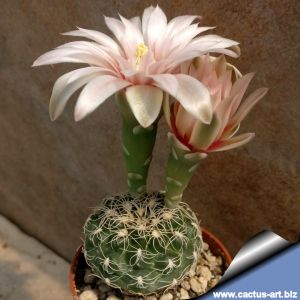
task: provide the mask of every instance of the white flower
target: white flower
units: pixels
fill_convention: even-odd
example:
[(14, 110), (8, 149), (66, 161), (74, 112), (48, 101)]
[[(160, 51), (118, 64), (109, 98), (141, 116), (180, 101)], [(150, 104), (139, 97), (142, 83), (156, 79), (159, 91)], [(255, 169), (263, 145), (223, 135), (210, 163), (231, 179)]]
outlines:
[(199, 17), (195, 16), (183, 16), (177, 17), (168, 22), (166, 16), (160, 8), (151, 6), (144, 10), (142, 20), (138, 17), (127, 19), (120, 15), (120, 20), (112, 18), (105, 17), (105, 23), (114, 35), (115, 40), (100, 32), (78, 28), (78, 30), (65, 33), (65, 35), (87, 38), (93, 41), (76, 41), (65, 44), (41, 56), (34, 62), (33, 66), (48, 65), (67, 62), (76, 63), (87, 63), (88, 67), (77, 69), (62, 76), (55, 82), (50, 102), (50, 113), (51, 119), (56, 119), (62, 112), (70, 97), (75, 91), (84, 86), (75, 106), (75, 120), (80, 120), (93, 111), (109, 97), (119, 91), (125, 89), (127, 100), (138, 122), (144, 127), (150, 126), (156, 119), (160, 111), (163, 99), (163, 91), (176, 98), (187, 111), (205, 123), (210, 123), (212, 116), (212, 110), (209, 93), (205, 86), (197, 80), (186, 74), (178, 74), (178, 66), (183, 62), (209, 52), (216, 52), (238, 57), (238, 53), (228, 48), (237, 46), (237, 42), (214, 35), (198, 35), (213, 27), (201, 27), (192, 23)]

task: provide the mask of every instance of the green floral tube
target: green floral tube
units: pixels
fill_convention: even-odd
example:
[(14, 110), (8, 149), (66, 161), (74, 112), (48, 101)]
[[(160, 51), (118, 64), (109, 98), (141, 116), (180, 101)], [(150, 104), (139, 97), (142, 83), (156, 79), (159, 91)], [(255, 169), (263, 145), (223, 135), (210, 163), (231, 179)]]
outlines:
[(183, 193), (191, 179), (198, 167), (201, 160), (205, 158), (208, 154), (197, 152), (193, 152), (176, 138), (174, 134), (170, 133), (168, 134), (169, 144), (169, 154), (166, 171), (165, 198), (165, 203), (167, 207), (172, 208), (176, 208), (182, 199)]
[(134, 116), (127, 102), (125, 94), (120, 92), (116, 96), (117, 101), (122, 117), (122, 146), (123, 156), (127, 172), (127, 178), (128, 188), (130, 192), (135, 194), (146, 192), (146, 185), (149, 167), (152, 159), (152, 154), (156, 138), (158, 118), (151, 126), (144, 128), (140, 125)]

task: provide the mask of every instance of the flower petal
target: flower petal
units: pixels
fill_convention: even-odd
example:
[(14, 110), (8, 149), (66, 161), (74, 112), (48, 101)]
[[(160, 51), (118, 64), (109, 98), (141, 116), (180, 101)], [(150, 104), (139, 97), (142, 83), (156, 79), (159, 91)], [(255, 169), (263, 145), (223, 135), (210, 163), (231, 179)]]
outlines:
[(214, 148), (214, 145), (207, 150), (209, 152), (215, 152), (228, 150), (236, 148), (241, 146), (247, 143), (252, 139), (254, 138), (255, 134), (256, 133), (247, 133), (237, 136), (233, 137), (233, 138), (219, 142)]
[(243, 76), (239, 70), (233, 65), (227, 62), (227, 67), (230, 68), (231, 68), (231, 71), (232, 69), (235, 75), (235, 81), (236, 81), (242, 77)]
[(57, 49), (75, 49), (78, 51), (82, 51), (82, 53), (84, 53), (89, 54), (97, 59), (97, 63), (101, 62), (100, 61), (107, 66), (112, 68), (116, 70), (120, 70), (118, 64), (116, 60), (122, 57), (118, 54), (114, 53), (108, 49), (94, 42), (84, 41), (74, 41), (62, 45), (56, 48)]
[[(190, 49), (188, 50), (196, 50), (198, 46), (200, 51), (204, 51), (207, 53), (208, 49), (222, 49), (234, 47), (238, 45), (239, 43), (233, 40), (221, 37), (221, 36), (213, 34), (209, 34), (211, 35), (207, 35), (201, 36), (197, 38), (190, 44)], [(238, 57), (237, 49), (233, 48), (234, 57)], [(213, 51), (208, 51), (211, 52)]]
[(95, 77), (103, 75), (106, 71), (100, 68), (96, 67), (86, 67), (88, 68), (83, 68), (75, 70), (65, 74), (59, 78), (57, 80), (54, 85), (49, 105), (49, 111), (51, 120), (57, 119), (63, 111), (69, 99), (73, 94), (73, 93)]
[[(168, 56), (172, 54), (170, 53), (174, 51), (177, 53), (187, 46), (195, 37), (201, 33), (210, 29), (213, 29), (213, 27), (198, 27), (198, 24), (192, 24), (187, 28), (181, 31), (182, 32), (177, 32), (176, 34), (171, 40), (168, 44), (169, 50)], [(167, 47), (164, 48), (167, 49)]]
[(202, 17), (195, 15), (182, 15), (184, 16), (179, 16), (172, 19), (170, 21), (168, 24), (166, 34), (170, 35), (171, 37), (175, 36), (178, 32), (182, 31), (188, 27), (195, 19), (199, 19)]
[(162, 104), (163, 98), (163, 94), (162, 90), (152, 86), (146, 85), (137, 85), (126, 88), (126, 97), (130, 107), (135, 117), (141, 126), (145, 128), (149, 127), (157, 118), (160, 112)]
[(231, 120), (230, 123), (233, 127), (240, 123), (246, 116), (258, 101), (267, 93), (268, 89), (266, 88), (259, 88), (247, 97), (245, 101), (243, 102), (239, 108), (236, 113)]
[(220, 102), (215, 111), (215, 113), (217, 117), (220, 121), (219, 125), (218, 132), (217, 136), (215, 136), (215, 140), (219, 140), (222, 134), (228, 123), (230, 116), (231, 108), (234, 101), (235, 100), (231, 97), (228, 97)]
[(136, 23), (134, 23), (120, 15), (120, 18), (121, 20), (124, 25), (124, 32), (126, 36), (124, 37), (128, 42), (128, 43), (132, 44), (133, 52), (134, 55), (137, 45), (144, 42), (144, 39), (139, 27), (134, 24)]
[(213, 65), (215, 70), (218, 77), (220, 77), (224, 75), (227, 69), (227, 64), (226, 59), (224, 55), (221, 55), (217, 57), (212, 59)]
[(234, 83), (231, 90), (230, 95), (235, 98), (232, 108), (231, 115), (232, 117), (237, 110), (246, 91), (252, 79), (253, 79), (254, 73), (249, 73), (243, 76)]
[(174, 98), (178, 100), (184, 108), (196, 118), (206, 124), (210, 123), (212, 119), (212, 109), (210, 95), (208, 90), (201, 82), (190, 76), (182, 74), (178, 74), (173, 76), (175, 76), (178, 82), (178, 86), (176, 94), (171, 94)]
[(109, 97), (118, 91), (130, 85), (130, 83), (110, 75), (104, 75), (94, 79), (87, 84), (81, 93), (77, 101), (75, 108), (75, 112), (74, 117), (75, 117), (75, 121), (79, 121), (92, 112)]
[(146, 26), (145, 24), (146, 36), (145, 35), (146, 40), (145, 41), (148, 46), (148, 47), (152, 48), (153, 47), (155, 42), (161, 33), (161, 32), (165, 32), (164, 31), (167, 26), (167, 17), (159, 6), (156, 6), (152, 11), (147, 21), (148, 21)]
[(120, 20), (111, 17), (107, 17), (105, 16), (104, 18), (106, 26), (107, 26), (117, 39), (119, 41), (121, 40), (123, 35), (124, 35), (124, 30), (125, 32), (124, 26)]
[(220, 140), (225, 140), (230, 138), (234, 136), (238, 131), (240, 127), (240, 123), (236, 125), (237, 126), (231, 127), (232, 126), (225, 128), (225, 129), (222, 134), (220, 138)]
[(178, 87), (178, 81), (176, 77), (174, 75), (170, 74), (157, 74), (159, 75), (148, 76), (151, 77), (154, 81), (154, 85), (164, 90), (169, 93), (169, 94), (174, 95), (177, 93)]
[(69, 62), (76, 63), (84, 63), (97, 66), (104, 67), (108, 67), (107, 62), (104, 61), (100, 56), (98, 57), (92, 54), (87, 52), (80, 49), (70, 48), (59, 48), (45, 53), (35, 60), (32, 66), (36, 66), (49, 65), (53, 64)]
[(155, 59), (151, 50), (149, 50), (141, 59), (140, 63), (138, 67), (138, 69), (142, 71), (146, 74), (149, 74), (149, 66), (151, 66), (154, 62), (155, 64)]
[(84, 37), (92, 40), (104, 46), (118, 54), (120, 54), (120, 48), (118, 44), (111, 38), (105, 34), (101, 32), (98, 31), (85, 29), (78, 27), (78, 30), (70, 31), (62, 34), (64, 35), (73, 36)]
[(127, 70), (120, 72), (124, 75), (125, 79), (134, 85), (146, 85), (151, 84), (152, 81), (151, 78), (147, 77), (144, 72), (137, 70), (133, 70), (127, 69)]
[(176, 147), (178, 149), (185, 151), (190, 152), (190, 149), (178, 139), (177, 138), (173, 133), (169, 132), (168, 133), (168, 137), (169, 143), (170, 143)]
[(213, 118), (210, 124), (205, 124), (199, 121), (195, 123), (189, 140), (189, 144), (190, 144), (194, 147), (199, 150), (201, 149), (204, 150), (211, 145), (214, 140), (215, 136), (217, 135), (220, 124), (220, 122), (216, 115), (214, 114)]
[(154, 74), (169, 73), (164, 71), (166, 71), (166, 61), (164, 60), (161, 60), (154, 62), (148, 66), (147, 70), (147, 74)]
[(187, 139), (188, 141), (190, 137), (195, 123), (197, 122), (197, 119), (189, 113), (180, 105), (178, 108), (175, 118), (175, 126), (178, 132), (178, 133), (181, 137)]
[(172, 70), (181, 63), (194, 58), (210, 52), (222, 53), (234, 57), (238, 57), (238, 53), (233, 50), (226, 48), (235, 47), (238, 43), (234, 41), (229, 39), (223, 38), (217, 35), (207, 35), (196, 38), (192, 41), (184, 48), (177, 51), (173, 51), (171, 55), (167, 58), (168, 62), (168, 70)]
[(183, 74), (172, 75), (170, 74), (151, 75), (155, 82), (155, 85), (161, 88), (172, 96), (181, 103), (184, 108), (196, 118), (200, 120), (205, 123), (210, 123), (212, 116), (212, 110), (209, 91), (207, 89), (201, 82), (190, 76)]
[(138, 26), (136, 26), (136, 23), (129, 20), (121, 16), (120, 15), (121, 21), (118, 20), (114, 18), (106, 17), (105, 18), (105, 22), (107, 26), (112, 32), (120, 43), (127, 57), (128, 58), (132, 57), (135, 53), (137, 45), (138, 44), (142, 42), (143, 42), (143, 36)]
[(149, 20), (152, 13), (155, 8), (152, 5), (148, 7), (144, 10), (142, 18), (142, 29), (143, 35), (146, 41), (147, 41), (147, 33)]
[[(199, 16), (184, 15), (186, 16), (180, 16), (173, 19), (168, 23), (166, 27), (164, 33), (163, 31), (158, 35), (157, 40), (155, 46), (155, 53), (156, 57), (160, 59), (169, 57), (170, 50), (176, 48), (180, 43), (177, 38), (178, 34), (189, 31), (189, 25), (197, 18), (199, 18)], [(211, 28), (207, 28), (202, 27), (199, 33)]]
[(137, 16), (130, 19), (130, 20), (134, 25), (135, 26), (140, 30), (141, 33), (142, 31), (142, 27), (141, 18)]

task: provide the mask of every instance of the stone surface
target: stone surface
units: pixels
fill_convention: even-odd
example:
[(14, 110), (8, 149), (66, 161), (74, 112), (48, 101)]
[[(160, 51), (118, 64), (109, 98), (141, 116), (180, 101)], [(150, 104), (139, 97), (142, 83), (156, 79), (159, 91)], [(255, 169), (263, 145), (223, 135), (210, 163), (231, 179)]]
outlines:
[(163, 294), (159, 299), (160, 300), (172, 300), (173, 299), (173, 295), (170, 293), (165, 293), (167, 294)]
[(71, 300), (71, 295), (68, 283), (68, 275), (69, 265), (66, 261), (59, 257), (39, 242), (23, 233), (14, 225), (0, 215), (0, 299), (7, 300), (58, 300)]
[(198, 282), (195, 278), (191, 278), (190, 282), (191, 286), (191, 289), (196, 293), (201, 293), (203, 291), (201, 283)]
[(188, 293), (185, 289), (181, 288), (180, 291), (180, 299), (189, 299), (189, 294)]
[[(88, 290), (84, 291), (81, 295), (80, 293), (80, 300), (98, 300), (98, 293), (94, 290)], [(113, 299), (108, 299), (111, 300), (115, 300)]]
[(153, 296), (148, 296), (147, 295), (146, 300), (157, 300), (157, 297)]
[(181, 284), (182, 287), (186, 290), (190, 290), (191, 286), (190, 288), (190, 282), (189, 284), (188, 280), (185, 279)]
[(199, 272), (201, 275), (202, 276), (208, 281), (210, 280), (212, 276), (211, 272), (208, 267), (204, 266), (199, 266), (199, 269), (197, 266), (197, 273)]
[[(128, 17), (140, 14), (145, 6), (151, 4), (160, 4), (170, 17), (183, 14), (199, 14), (203, 16), (202, 25), (217, 26), (215, 33), (240, 41), (242, 50), (242, 57), (235, 62), (242, 72), (256, 71), (256, 75), (250, 90), (263, 86), (271, 88), (268, 94), (255, 108), (243, 124), (240, 132), (256, 131), (256, 138), (244, 148), (224, 153), (211, 154), (203, 163), (184, 196), (198, 213), (203, 225), (219, 236), (234, 254), (251, 236), (264, 229), (270, 229), (287, 239), (295, 240), (300, 230), (300, 181), (299, 130), (300, 126), (299, 73), (296, 61), (299, 61), (299, 43), (296, 38), (299, 31), (298, 13), (300, 1), (248, 1), (220, 0), (152, 1), (129, 0), (99, 1), (39, 1), (20, 0), (1, 2), (0, 37), (0, 128), (0, 183), (0, 211), (27, 231), (70, 260), (76, 248), (81, 242), (82, 225), (93, 207), (97, 206), (104, 195), (125, 191), (126, 187), (125, 175), (120, 145), (120, 118), (115, 104), (112, 99), (103, 104), (101, 108), (80, 123), (73, 122), (73, 100), (69, 103), (65, 112), (55, 124), (48, 119), (48, 104), (52, 88), (56, 79), (66, 71), (79, 66), (59, 65), (31, 69), (31, 63), (42, 53), (72, 39), (58, 34), (78, 26), (108, 32), (104, 25), (103, 15), (116, 16), (118, 12)], [(162, 189), (166, 151), (166, 125), (162, 119), (149, 181), (151, 188)]]

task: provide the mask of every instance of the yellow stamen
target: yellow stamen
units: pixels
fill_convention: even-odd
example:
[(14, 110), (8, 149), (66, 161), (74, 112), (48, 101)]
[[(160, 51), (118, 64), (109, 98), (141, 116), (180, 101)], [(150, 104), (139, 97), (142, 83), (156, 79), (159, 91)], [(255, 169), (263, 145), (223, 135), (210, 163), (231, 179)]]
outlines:
[(139, 43), (141, 44), (138, 44), (136, 51), (136, 66), (140, 65), (141, 59), (144, 55), (146, 55), (149, 50), (147, 46), (143, 43)]

